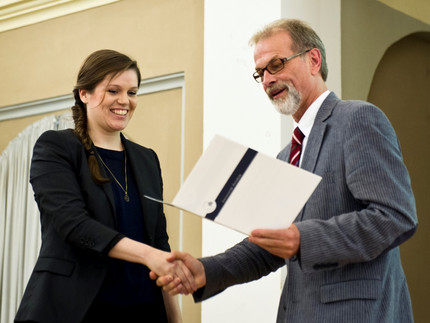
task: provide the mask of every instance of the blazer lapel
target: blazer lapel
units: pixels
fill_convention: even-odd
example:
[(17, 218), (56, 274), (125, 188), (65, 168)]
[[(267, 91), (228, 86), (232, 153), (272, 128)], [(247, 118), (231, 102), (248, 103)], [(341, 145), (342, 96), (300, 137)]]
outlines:
[(311, 172), (314, 172), (324, 137), (326, 129), (327, 124), (325, 122), (330, 116), (334, 108), (339, 100), (332, 91), (328, 96), (323, 102), (317, 114), (310, 134), (307, 143), (302, 162), (301, 167), (302, 168)]
[[(152, 193), (148, 192), (147, 188), (150, 184), (154, 182), (153, 174), (154, 170), (150, 168), (148, 164), (144, 155), (138, 154), (137, 150), (132, 147), (121, 133), (123, 144), (126, 150), (127, 154), (135, 180), (140, 199), (142, 212), (145, 225), (151, 245), (154, 243), (153, 238), (156, 230), (157, 218), (152, 216), (147, 216), (154, 211), (150, 211), (148, 202), (155, 203), (146, 199), (144, 195), (152, 196)], [(153, 196), (156, 198), (162, 199), (162, 196)]]
[[(114, 222), (116, 228), (116, 219), (115, 206), (114, 197), (112, 189), (110, 182), (108, 182), (101, 185), (101, 186), (103, 190), (106, 195), (111, 207)], [(96, 149), (93, 145), (92, 149), (96, 152), (95, 155), (98, 162), (99, 168), (101, 173), (104, 178), (109, 178), (109, 177), (105, 168), (101, 162), (100, 157), (96, 151)], [(87, 158), (88, 160), (88, 155)]]
[[(328, 96), (323, 102), (317, 114), (307, 142), (306, 149), (304, 153), (303, 160), (301, 166), (301, 168), (314, 173), (316, 165), (324, 138), (326, 130), (327, 125), (325, 121), (330, 117), (334, 108), (339, 100), (335, 94), (332, 91)], [(305, 205), (296, 218), (294, 222), (302, 221), (305, 209), (306, 209), (306, 203)]]

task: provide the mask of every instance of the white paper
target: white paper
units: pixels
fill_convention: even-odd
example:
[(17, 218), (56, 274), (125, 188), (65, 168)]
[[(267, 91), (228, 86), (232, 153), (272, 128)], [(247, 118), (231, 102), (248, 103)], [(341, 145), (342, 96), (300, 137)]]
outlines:
[[(248, 235), (253, 229), (262, 228), (276, 229), (289, 227), (321, 180), (321, 177), (277, 159), (257, 152), (242, 175), (235, 181), (235, 186), (229, 186), (229, 193), (225, 202), (213, 222), (218, 223)], [(249, 148), (218, 135), (213, 139), (194, 167), (172, 202), (168, 204), (203, 217), (216, 209), (215, 201), (246, 152)]]

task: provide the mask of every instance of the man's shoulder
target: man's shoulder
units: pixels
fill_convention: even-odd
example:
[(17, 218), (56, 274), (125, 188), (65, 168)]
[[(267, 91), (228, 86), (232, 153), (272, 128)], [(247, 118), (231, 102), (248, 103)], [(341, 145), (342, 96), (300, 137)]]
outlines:
[(358, 118), (361, 119), (385, 117), (385, 115), (382, 110), (372, 103), (362, 100), (339, 100), (330, 107), (325, 108), (332, 109), (331, 116), (335, 119), (354, 119)]

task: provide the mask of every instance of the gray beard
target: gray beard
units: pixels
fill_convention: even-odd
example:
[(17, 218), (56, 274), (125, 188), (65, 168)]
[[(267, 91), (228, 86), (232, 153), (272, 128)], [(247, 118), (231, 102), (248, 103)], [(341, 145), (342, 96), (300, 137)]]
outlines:
[(275, 100), (271, 99), (271, 101), (274, 106), (279, 113), (286, 115), (294, 115), (297, 111), (299, 109), (301, 98), (299, 93), (295, 88), (295, 87), (291, 85), (287, 85), (288, 89), (288, 94), (286, 98), (284, 99)]

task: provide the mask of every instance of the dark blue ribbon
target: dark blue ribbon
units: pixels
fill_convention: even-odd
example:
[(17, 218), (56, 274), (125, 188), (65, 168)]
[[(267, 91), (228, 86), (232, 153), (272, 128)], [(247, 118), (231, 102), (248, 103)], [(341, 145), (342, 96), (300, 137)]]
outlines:
[(216, 208), (213, 212), (206, 214), (206, 218), (213, 220), (217, 217), (222, 208), (241, 179), (243, 175), (258, 152), (254, 150), (249, 148), (248, 148), (246, 152), (234, 170), (230, 177), (217, 197), (215, 201), (216, 203)]

